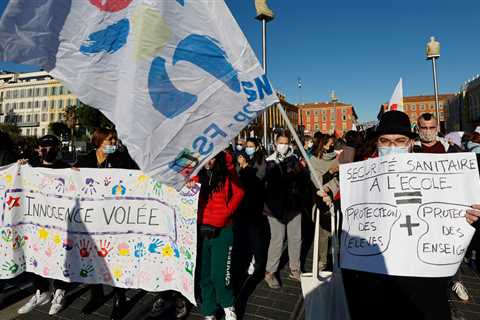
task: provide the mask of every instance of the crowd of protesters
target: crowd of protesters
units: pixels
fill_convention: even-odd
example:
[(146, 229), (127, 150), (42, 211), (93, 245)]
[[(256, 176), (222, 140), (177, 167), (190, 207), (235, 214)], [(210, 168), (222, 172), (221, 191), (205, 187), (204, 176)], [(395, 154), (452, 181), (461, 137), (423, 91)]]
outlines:
[[(339, 213), (340, 199), (339, 168), (341, 164), (392, 154), (413, 152), (426, 153), (474, 152), (480, 162), (480, 132), (451, 133), (441, 138), (437, 119), (430, 113), (422, 114), (417, 122), (417, 132), (412, 131), (409, 116), (399, 111), (385, 112), (377, 127), (364, 132), (348, 131), (341, 137), (318, 132), (311, 136), (303, 136), (303, 146), (311, 164), (309, 169), (298, 147), (293, 144), (287, 132), (276, 134), (274, 151), (268, 155), (258, 139), (237, 140), (229, 147), (212, 158), (186, 186), (193, 187), (197, 182), (201, 184), (198, 213), (198, 254), (196, 282), (200, 311), (206, 319), (215, 319), (220, 313), (228, 320), (237, 319), (235, 308), (235, 297), (239, 295), (245, 282), (253, 279), (262, 280), (273, 290), (283, 290), (278, 277), (282, 255), (288, 255), (289, 278), (299, 281), (303, 269), (302, 248), (308, 247), (305, 226), (312, 223), (312, 206), (318, 207), (320, 223), (319, 246), (319, 271), (331, 270), (330, 247), (331, 226), (330, 215), (332, 205)], [(394, 309), (399, 318), (447, 320), (451, 318), (448, 300), (449, 291), (453, 291), (462, 300), (468, 300), (469, 296), (458, 274), (451, 278), (399, 277), (347, 270), (343, 270), (347, 298), (352, 319), (387, 319)], [(85, 168), (112, 168), (139, 169), (118, 140), (114, 130), (97, 129), (92, 136), (93, 150), (73, 163), (66, 163), (59, 156), (60, 141), (51, 134), (39, 139), (35, 151), (23, 157), (7, 134), (0, 132), (0, 166), (18, 161), (22, 164), (54, 169), (71, 167), (73, 171)], [(72, 284), (31, 275), (37, 292), (17, 312), (26, 314), (38, 306), (51, 303), (49, 314), (53, 315), (61, 311), (65, 304), (65, 297)], [(178, 292), (163, 292), (158, 294), (152, 307), (151, 317), (160, 317), (169, 306), (174, 306), (176, 318), (184, 318), (188, 312), (188, 303)], [(122, 319), (122, 309), (126, 301), (125, 289), (115, 288), (111, 319)], [(102, 285), (90, 285), (91, 300), (84, 309), (86, 313), (94, 309), (94, 304), (105, 299)], [(472, 209), (467, 212), (467, 221), (475, 226), (480, 213), (478, 205), (472, 204)], [(472, 261), (478, 251), (478, 236), (475, 236), (465, 258)]]

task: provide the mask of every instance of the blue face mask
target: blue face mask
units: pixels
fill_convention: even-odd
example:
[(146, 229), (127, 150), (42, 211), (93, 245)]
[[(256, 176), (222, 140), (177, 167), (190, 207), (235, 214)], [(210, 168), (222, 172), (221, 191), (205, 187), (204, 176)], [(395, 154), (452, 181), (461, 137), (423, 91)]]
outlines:
[(384, 156), (397, 154), (401, 154), (408, 153), (409, 151), (409, 147), (378, 147), (378, 152), (379, 156)]
[(255, 148), (253, 147), (247, 147), (245, 150), (246, 154), (251, 157), (252, 156), (255, 154)]
[(480, 144), (472, 142), (468, 142), (467, 145), (467, 149), (468, 151), (480, 154)]
[(105, 154), (112, 154), (117, 150), (117, 146), (115, 145), (108, 145), (104, 147), (103, 150)]

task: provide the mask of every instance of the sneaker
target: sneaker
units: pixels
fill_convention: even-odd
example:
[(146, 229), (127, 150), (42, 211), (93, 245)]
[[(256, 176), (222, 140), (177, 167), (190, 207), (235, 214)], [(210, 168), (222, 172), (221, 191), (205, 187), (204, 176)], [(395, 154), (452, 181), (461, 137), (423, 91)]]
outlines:
[(255, 271), (255, 259), (253, 256), (252, 259), (249, 265), (248, 271), (248, 275), (253, 275)]
[(55, 292), (52, 302), (52, 303), (51, 307), (49, 311), (49, 315), (54, 315), (58, 313), (64, 306), (65, 298), (65, 290), (59, 289), (58, 288)]
[(187, 309), (187, 305), (184, 299), (180, 298), (177, 298), (176, 301), (176, 318), (179, 319), (180, 319), (186, 316), (188, 311)]
[(205, 315), (204, 320), (216, 320), (216, 317), (214, 316), (206, 316)]
[(153, 304), (150, 312), (150, 316), (153, 317), (157, 317), (164, 313), (166, 309), (166, 302), (164, 298), (163, 297), (159, 297)]
[(459, 298), (463, 301), (468, 301), (469, 299), (468, 291), (467, 290), (463, 284), (459, 281), (455, 281), (452, 287), (452, 291), (454, 291)]
[(237, 320), (237, 319), (234, 307), (232, 306), (233, 307), (224, 308), (225, 316), (224, 320)]
[(289, 275), (289, 279), (290, 278), (294, 280), (300, 281), (301, 274), (300, 270), (291, 270)]
[(28, 302), (17, 311), (18, 314), (24, 314), (28, 313), (33, 310), (36, 306), (41, 306), (47, 304), (50, 300), (50, 294), (47, 290), (47, 292), (40, 293), (38, 289), (35, 294), (31, 298)]
[(270, 288), (273, 289), (280, 289), (281, 286), (274, 273), (265, 272), (265, 281)]

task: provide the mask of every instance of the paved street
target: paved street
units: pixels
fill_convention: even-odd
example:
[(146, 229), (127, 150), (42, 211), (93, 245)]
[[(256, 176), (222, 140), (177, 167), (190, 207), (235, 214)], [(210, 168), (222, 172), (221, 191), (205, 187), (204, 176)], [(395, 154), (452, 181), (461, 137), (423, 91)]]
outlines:
[[(286, 272), (282, 272), (281, 277), (283, 285), (282, 289), (277, 291), (267, 288), (263, 281), (254, 288), (252, 293), (247, 300), (246, 306), (241, 300), (246, 300), (240, 297), (237, 306), (238, 310), (244, 314), (243, 320), (290, 320), (303, 319), (303, 307), (300, 284), (287, 278)], [(84, 286), (79, 286), (69, 292), (66, 308), (56, 316), (51, 317), (47, 314), (49, 306), (43, 306), (26, 315), (18, 316), (16, 310), (29, 299), (29, 295), (34, 292), (31, 284), (23, 278), (17, 281), (21, 287), (9, 289), (3, 308), (0, 312), (0, 320), (15, 320), (72, 319), (81, 319), (102, 320), (109, 319), (112, 301), (109, 289), (105, 289), (107, 300), (100, 304), (99, 308), (89, 315), (83, 314), (82, 310), (88, 301), (89, 295), (88, 289)], [(469, 291), (471, 299), (467, 302), (461, 302), (452, 294), (451, 303), (454, 314), (458, 316), (462, 316), (467, 320), (480, 320), (480, 276), (467, 265), (462, 265), (462, 279)], [(124, 316), (125, 320), (149, 319), (148, 314), (155, 298), (153, 294), (143, 292), (139, 290), (131, 290), (127, 293), (130, 299), (127, 309), (128, 313)], [(194, 307), (189, 314), (188, 320), (203, 319)], [(171, 314), (157, 319), (168, 319), (173, 318)], [(247, 284), (244, 292), (250, 292)], [(311, 260), (308, 259), (307, 267)]]

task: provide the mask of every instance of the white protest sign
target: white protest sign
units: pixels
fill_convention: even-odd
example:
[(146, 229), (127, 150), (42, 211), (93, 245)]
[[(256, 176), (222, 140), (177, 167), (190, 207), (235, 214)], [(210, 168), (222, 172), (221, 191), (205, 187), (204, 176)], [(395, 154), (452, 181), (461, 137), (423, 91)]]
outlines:
[(13, 165), (0, 168), (0, 199), (3, 204), (0, 209), (0, 248), (4, 254), (0, 256), (0, 279), (12, 278), (25, 271), (68, 282), (101, 283), (124, 288), (140, 288), (150, 291), (177, 290), (194, 304), (194, 281), (196, 254), (196, 235), (198, 196), (199, 188), (189, 189), (185, 188), (178, 192), (173, 188), (149, 178), (140, 171), (117, 169), (82, 169), (78, 171), (67, 169), (56, 170)]
[(480, 203), (480, 182), (476, 156), (472, 153), (457, 153), (455, 154), (404, 154), (382, 157), (340, 166), (341, 204), (343, 216), (340, 260), (342, 268), (378, 273), (403, 276), (440, 277), (453, 276), (457, 270), (474, 233), (474, 228), (468, 224), (465, 218), (465, 211), (473, 204)]

